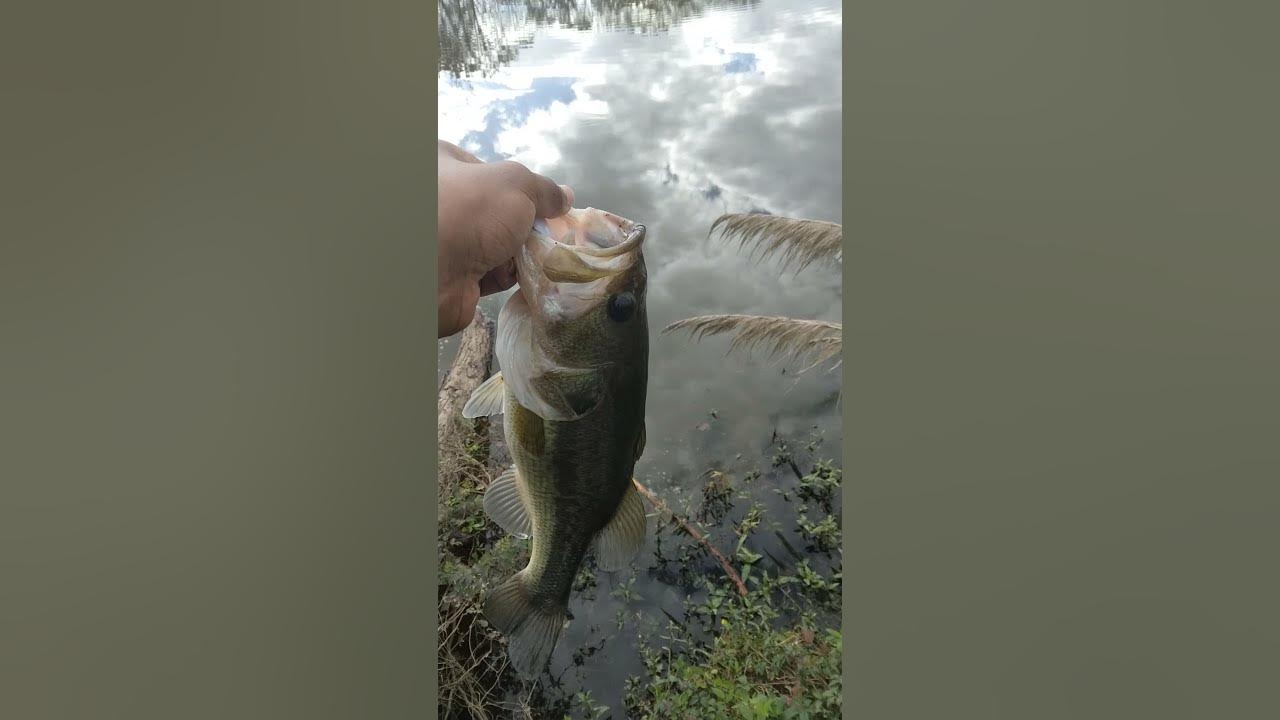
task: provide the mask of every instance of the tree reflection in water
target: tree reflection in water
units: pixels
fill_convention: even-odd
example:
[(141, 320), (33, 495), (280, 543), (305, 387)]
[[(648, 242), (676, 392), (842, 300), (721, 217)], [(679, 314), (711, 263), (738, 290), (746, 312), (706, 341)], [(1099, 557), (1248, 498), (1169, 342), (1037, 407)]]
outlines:
[(710, 8), (756, 7), (760, 0), (524, 0), (520, 2), (503, 2), (495, 0), (438, 0), (438, 36), (440, 48), (440, 70), (456, 78), (473, 76), (490, 77), (502, 67), (514, 61), (520, 50), (531, 45), (536, 27), (552, 25), (586, 31), (597, 28), (652, 34), (666, 32), (684, 20), (701, 15)]

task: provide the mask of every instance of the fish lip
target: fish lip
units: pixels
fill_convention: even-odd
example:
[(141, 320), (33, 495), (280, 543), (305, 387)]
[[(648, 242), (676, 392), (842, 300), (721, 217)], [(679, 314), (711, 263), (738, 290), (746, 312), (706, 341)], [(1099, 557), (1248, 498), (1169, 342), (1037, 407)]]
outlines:
[(605, 213), (612, 218), (616, 218), (620, 221), (619, 228), (626, 228), (627, 235), (623, 242), (609, 248), (595, 248), (580, 246), (575, 246), (575, 250), (580, 253), (597, 257), (614, 257), (632, 252), (641, 246), (647, 234), (647, 226), (625, 219), (610, 213)]
[[(559, 321), (571, 321), (582, 316), (594, 306), (587, 296), (598, 291), (602, 302), (614, 285), (632, 276), (638, 267), (643, 273), (643, 256), (640, 249), (647, 235), (647, 226), (601, 210), (587, 209), (570, 211), (576, 213), (600, 213), (623, 238), (617, 245), (605, 247), (561, 241), (555, 238), (545, 220), (537, 219), (527, 240), (516, 256), (518, 283), (531, 308), (537, 308), (536, 315)], [(591, 279), (554, 278), (543, 266), (543, 259), (558, 252), (568, 252), (597, 275)]]
[(536, 219), (533, 225), (533, 232), (530, 239), (535, 242), (539, 240), (549, 242), (556, 246), (568, 247), (577, 254), (600, 258), (612, 258), (636, 251), (643, 243), (647, 233), (646, 226), (606, 211), (590, 207), (579, 210), (571, 209), (569, 214), (597, 212), (615, 224), (626, 236), (622, 242), (617, 245), (606, 248), (600, 248), (561, 242), (552, 235), (545, 220)]

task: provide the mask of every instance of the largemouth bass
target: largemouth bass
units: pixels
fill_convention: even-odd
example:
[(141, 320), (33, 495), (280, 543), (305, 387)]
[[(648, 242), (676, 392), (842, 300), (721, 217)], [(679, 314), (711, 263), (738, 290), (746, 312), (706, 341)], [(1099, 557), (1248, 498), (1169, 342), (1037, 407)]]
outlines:
[(531, 556), (526, 567), (493, 590), (486, 598), (484, 612), (492, 625), (507, 636), (510, 661), (523, 676), (537, 675), (546, 665), (564, 626), (572, 584), (588, 551), (593, 552), (602, 571), (623, 570), (641, 548), (647, 531), (643, 503), (632, 481), (634, 465), (644, 449), (648, 353), (648, 333), (645, 307), (646, 271), (641, 250), (646, 227), (590, 207), (550, 221), (539, 220), (516, 258), (519, 287), (499, 313), (495, 351), (501, 370), (476, 389), (462, 412), (468, 418), (504, 413), (505, 437), (514, 465), (491, 483), (482, 502), (486, 512), (504, 531), (531, 539)]

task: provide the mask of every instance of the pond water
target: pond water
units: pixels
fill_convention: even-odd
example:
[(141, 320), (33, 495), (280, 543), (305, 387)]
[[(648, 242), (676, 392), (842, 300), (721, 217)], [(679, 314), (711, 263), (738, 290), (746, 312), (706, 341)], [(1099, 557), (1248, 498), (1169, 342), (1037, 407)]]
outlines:
[[(724, 212), (753, 212), (841, 222), (841, 75), (842, 17), (840, 3), (828, 0), (763, 0), (758, 2), (604, 1), (455, 2), (440, 0), (439, 137), (458, 144), (484, 160), (513, 159), (574, 188), (578, 206), (602, 208), (647, 225), (648, 307), (651, 337), (646, 450), (637, 467), (637, 477), (679, 509), (697, 509), (706, 470), (720, 469), (737, 478), (755, 468), (766, 472), (757, 485), (782, 477), (770, 467), (775, 436), (801, 444), (820, 436), (818, 458), (841, 458), (840, 371), (831, 372), (741, 355), (726, 356), (729, 339), (659, 333), (670, 322), (697, 315), (735, 313), (841, 320), (840, 266), (811, 266), (799, 273), (781, 273), (774, 262), (754, 263), (733, 244), (707, 235), (712, 222)], [(624, 679), (643, 670), (633, 642), (625, 633), (600, 644), (600, 627), (613, 629), (616, 610), (680, 617), (689, 589), (673, 581), (649, 551), (637, 560), (636, 600), (626, 603), (610, 594), (630, 574), (600, 575), (594, 598), (575, 593), (569, 623), (550, 664), (569, 689), (588, 688), (598, 702), (620, 710)], [(805, 547), (792, 530), (794, 510), (772, 492), (758, 497), (781, 522), (795, 549)], [(751, 547), (784, 565), (791, 556), (774, 533), (757, 533)], [(574, 649), (602, 645), (584, 665), (573, 665)], [(441, 377), (450, 363), (454, 344), (445, 340), (440, 347)], [(494, 318), (507, 294), (486, 298), (481, 305)], [(732, 550), (732, 530), (726, 521), (724, 546)], [(705, 572), (720, 572), (709, 560)]]

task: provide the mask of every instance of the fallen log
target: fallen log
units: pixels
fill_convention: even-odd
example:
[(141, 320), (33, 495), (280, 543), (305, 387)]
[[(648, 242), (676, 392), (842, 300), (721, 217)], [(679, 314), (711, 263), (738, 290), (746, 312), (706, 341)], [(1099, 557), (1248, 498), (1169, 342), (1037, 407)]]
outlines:
[(473, 391), (488, 377), (493, 353), (494, 324), (478, 306), (472, 323), (465, 328), (460, 336), (458, 350), (452, 365), (438, 391), (438, 442), (441, 447), (457, 444), (460, 439), (465, 447), (465, 440), (477, 431), (475, 423), (462, 418), (461, 412)]
[(480, 439), (487, 438), (486, 418), (470, 420), (462, 418), (462, 410), (472, 393), (489, 375), (493, 352), (494, 324), (478, 306), (472, 323), (462, 332), (454, 361), (438, 392), (438, 418), (439, 486), (440, 502), (453, 493), (464, 477), (471, 476), (474, 480), (488, 482), (483, 462), (473, 456), (471, 449)]

